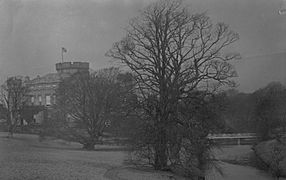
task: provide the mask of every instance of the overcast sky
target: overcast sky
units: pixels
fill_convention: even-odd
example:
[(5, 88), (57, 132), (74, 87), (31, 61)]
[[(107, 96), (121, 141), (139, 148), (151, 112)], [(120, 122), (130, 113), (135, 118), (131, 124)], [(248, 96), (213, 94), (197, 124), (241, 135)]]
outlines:
[[(103, 56), (111, 47), (114, 42), (120, 40), (124, 35), (124, 27), (128, 25), (128, 20), (138, 14), (138, 10), (144, 7), (154, 0), (42, 0), (0, 0), (0, 81), (11, 75), (28, 75), (33, 77), (37, 75), (43, 75), (51, 72), (55, 72), (54, 64), (61, 61), (61, 47), (65, 47), (68, 51), (65, 55), (65, 61), (90, 61), (92, 70), (110, 66), (110, 58)], [(191, 9), (195, 12), (207, 11), (208, 15), (213, 19), (213, 22), (224, 22), (228, 24), (236, 31), (240, 34), (240, 39), (233, 48), (242, 55), (243, 59), (235, 63), (239, 76), (238, 80), (240, 91), (250, 92), (265, 85), (271, 81), (281, 81), (286, 83), (286, 15), (279, 15), (278, 12), (284, 6), (282, 0), (186, 0), (186, 3), (191, 3)]]

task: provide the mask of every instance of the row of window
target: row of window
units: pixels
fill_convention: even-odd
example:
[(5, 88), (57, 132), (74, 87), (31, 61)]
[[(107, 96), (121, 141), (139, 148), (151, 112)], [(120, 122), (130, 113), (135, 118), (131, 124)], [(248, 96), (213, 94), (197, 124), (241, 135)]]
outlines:
[[(42, 99), (42, 95), (37, 95), (39, 96), (31, 96), (31, 103), (34, 104), (38, 103), (38, 105), (50, 105), (55, 104), (55, 99), (56, 99), (55, 95), (51, 96), (52, 95), (45, 95), (45, 104), (43, 104)], [(37, 103), (36, 101), (35, 97), (36, 99), (37, 97)]]

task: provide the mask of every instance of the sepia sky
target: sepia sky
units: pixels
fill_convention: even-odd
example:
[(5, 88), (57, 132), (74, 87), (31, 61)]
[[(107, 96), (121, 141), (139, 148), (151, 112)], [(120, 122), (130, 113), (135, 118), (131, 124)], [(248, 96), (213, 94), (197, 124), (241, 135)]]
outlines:
[[(104, 56), (111, 47), (114, 42), (120, 40), (124, 35), (124, 27), (126, 27), (130, 18), (138, 15), (138, 10), (144, 7), (154, 0), (40, 0), (0, 0), (0, 81), (2, 81), (11, 75), (28, 75), (33, 77), (55, 71), (54, 64), (61, 61), (61, 47), (65, 47), (68, 51), (65, 55), (65, 61), (89, 61), (92, 69), (98, 69), (112, 65), (109, 58)], [(192, 12), (199, 12), (206, 11), (208, 15), (212, 18), (213, 22), (224, 22), (230, 25), (233, 30), (237, 31), (240, 35), (240, 40), (233, 46), (233, 50), (241, 53), (242, 59), (234, 63), (239, 75), (237, 80), (240, 85), (239, 90), (246, 92), (251, 92), (259, 88), (264, 86), (271, 81), (281, 81), (286, 84), (286, 15), (279, 15), (278, 11), (286, 5), (283, 5), (283, 0), (185, 0), (185, 3), (190, 4)]]

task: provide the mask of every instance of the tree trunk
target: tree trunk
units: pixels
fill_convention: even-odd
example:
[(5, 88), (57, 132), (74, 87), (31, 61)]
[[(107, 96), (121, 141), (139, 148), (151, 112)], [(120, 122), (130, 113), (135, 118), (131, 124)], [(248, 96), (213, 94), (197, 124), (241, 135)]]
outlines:
[(10, 124), (8, 128), (9, 137), (13, 137), (14, 129), (13, 124)]
[(14, 121), (15, 121), (13, 117), (13, 115), (14, 114), (10, 113), (10, 116), (8, 120), (8, 135), (9, 137), (13, 137), (14, 129)]
[(164, 127), (160, 127), (158, 132), (157, 141), (155, 147), (155, 163), (154, 168), (157, 170), (162, 170), (166, 169), (167, 165), (167, 144), (166, 129)]
[(163, 67), (161, 70), (163, 75), (159, 78), (161, 79), (160, 85), (159, 102), (159, 106), (157, 110), (158, 115), (155, 119), (156, 123), (157, 134), (155, 147), (155, 151), (154, 168), (157, 170), (163, 170), (167, 168), (167, 162), (168, 158), (167, 151), (167, 145), (168, 141), (167, 138), (168, 118), (169, 115), (167, 109), (168, 102), (168, 98), (167, 85), (164, 79), (163, 79), (165, 75), (165, 66), (163, 63)]
[(98, 143), (98, 137), (93, 135), (92, 133), (90, 136), (91, 137), (86, 138), (85, 142), (83, 144), (83, 148), (87, 150), (94, 150), (94, 146)]
[(83, 149), (90, 150), (94, 150), (95, 143), (90, 142), (86, 142), (88, 143), (83, 144)]

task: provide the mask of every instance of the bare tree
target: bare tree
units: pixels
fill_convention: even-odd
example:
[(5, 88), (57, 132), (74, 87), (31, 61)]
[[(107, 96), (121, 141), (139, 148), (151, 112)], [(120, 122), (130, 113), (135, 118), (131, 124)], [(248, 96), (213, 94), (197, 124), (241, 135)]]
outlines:
[(107, 56), (117, 59), (130, 68), (135, 75), (135, 78), (142, 103), (149, 104), (151, 95), (153, 109), (145, 108), (145, 112), (153, 122), (154, 126), (154, 142), (153, 146), (154, 154), (154, 165), (155, 169), (162, 169), (166, 168), (168, 159), (167, 148), (168, 141), (167, 132), (176, 127), (179, 122), (177, 117), (179, 101), (188, 97), (191, 92), (196, 89), (205, 90), (215, 87), (222, 84), (233, 84), (231, 78), (235, 77), (236, 73), (229, 61), (239, 57), (238, 53), (226, 53), (225, 49), (239, 38), (238, 34), (231, 30), (228, 25), (221, 23), (213, 24), (210, 19), (205, 13), (192, 15), (187, 7), (180, 0), (162, 0), (152, 4), (142, 11), (140, 16), (131, 20), (129, 26), (126, 30), (127, 34), (121, 41), (114, 43), (113, 47), (107, 52)]
[(12, 136), (14, 132), (15, 128), (21, 119), (21, 113), (26, 105), (27, 105), (29, 99), (28, 92), (28, 87), (24, 82), (22, 77), (11, 77), (7, 79), (7, 80), (1, 87), (1, 100), (4, 105), (8, 111), (9, 116), (8, 114), (7, 120), (9, 135)]
[(110, 68), (99, 71), (94, 74), (82, 73), (78, 73), (69, 78), (64, 80), (59, 86), (57, 94), (57, 108), (65, 115), (65, 119), (68, 119), (67, 126), (66, 128), (73, 139), (83, 144), (85, 149), (93, 149), (95, 144), (100, 143), (105, 128), (110, 124), (113, 117), (122, 106), (123, 98), (121, 88), (118, 78), (119, 70), (116, 68)]

